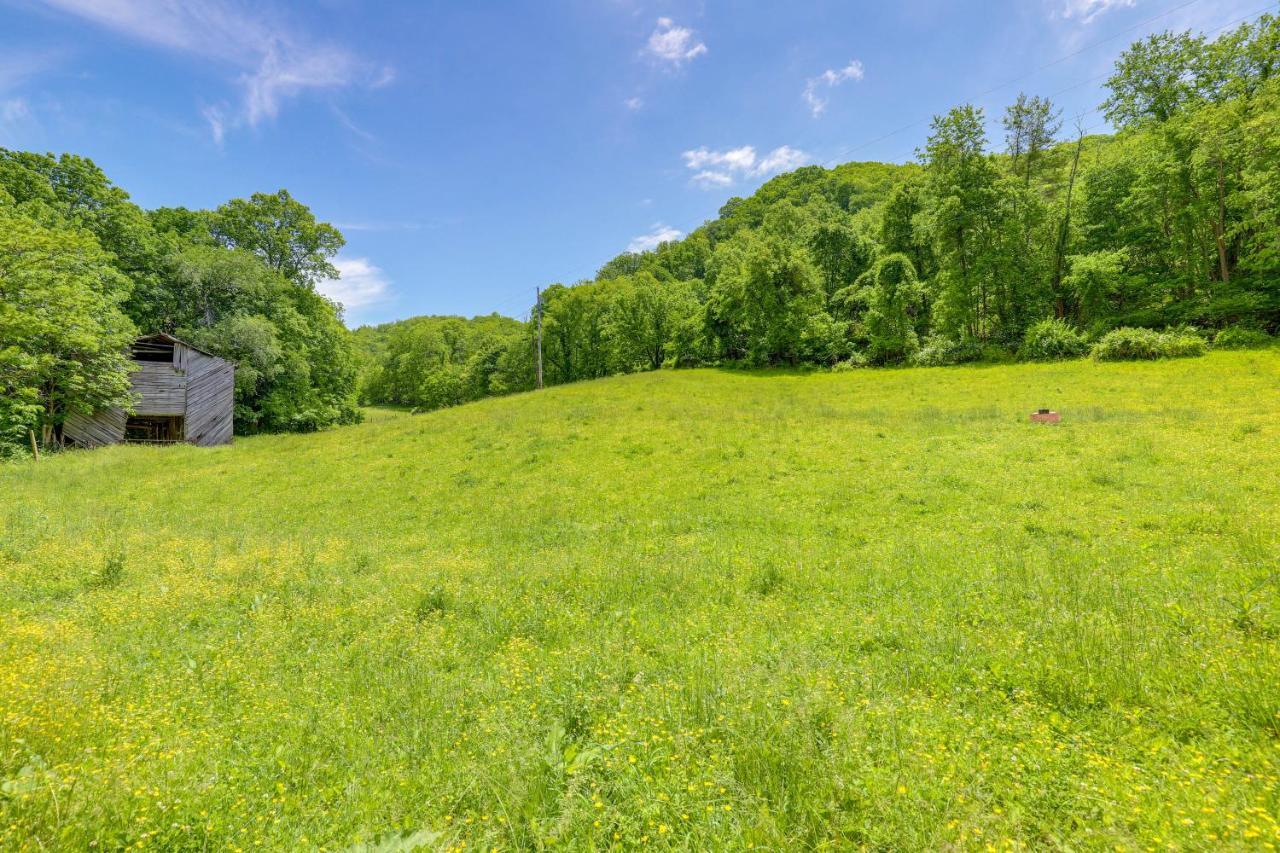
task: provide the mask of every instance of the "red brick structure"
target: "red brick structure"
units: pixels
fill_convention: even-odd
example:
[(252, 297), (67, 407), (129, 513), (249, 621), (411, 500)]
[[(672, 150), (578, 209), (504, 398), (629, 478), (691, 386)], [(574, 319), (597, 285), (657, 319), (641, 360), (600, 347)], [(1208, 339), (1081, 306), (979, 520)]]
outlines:
[(1058, 412), (1047, 410), (1049, 409), (1041, 409), (1030, 415), (1030, 421), (1037, 423), (1060, 423), (1060, 416)]

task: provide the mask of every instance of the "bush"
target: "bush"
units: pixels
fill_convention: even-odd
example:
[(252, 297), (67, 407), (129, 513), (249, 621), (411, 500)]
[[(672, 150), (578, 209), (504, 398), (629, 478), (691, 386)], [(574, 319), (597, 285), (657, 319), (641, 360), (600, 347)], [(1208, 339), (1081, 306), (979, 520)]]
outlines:
[(869, 361), (866, 355), (857, 351), (851, 353), (847, 359), (835, 363), (831, 368), (831, 372), (846, 372), (861, 368), (868, 366)]
[(1209, 348), (1203, 338), (1195, 334), (1177, 333), (1169, 332), (1161, 335), (1162, 357), (1169, 358), (1196, 357), (1203, 356)]
[(1244, 327), (1229, 327), (1219, 331), (1214, 337), (1213, 344), (1214, 349), (1244, 349), (1265, 347), (1271, 345), (1275, 340), (1265, 332), (1257, 329)]
[(1017, 357), (1025, 361), (1053, 361), (1084, 357), (1089, 351), (1089, 345), (1085, 336), (1069, 324), (1060, 319), (1048, 319), (1034, 325), (1027, 330)]
[(932, 335), (925, 339), (924, 345), (909, 358), (912, 365), (919, 366), (944, 366), (980, 360), (982, 356), (982, 348), (977, 344), (957, 341), (941, 335)]
[(1097, 361), (1151, 360), (1165, 358), (1194, 357), (1203, 355), (1207, 349), (1205, 343), (1199, 336), (1182, 329), (1161, 333), (1150, 329), (1122, 327), (1107, 333), (1092, 348), (1092, 357)]

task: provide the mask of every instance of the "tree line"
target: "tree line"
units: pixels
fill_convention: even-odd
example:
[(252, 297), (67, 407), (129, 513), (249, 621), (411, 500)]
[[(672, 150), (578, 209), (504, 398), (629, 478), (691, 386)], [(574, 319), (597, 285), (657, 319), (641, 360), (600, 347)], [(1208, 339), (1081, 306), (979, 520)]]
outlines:
[(641, 370), (702, 365), (936, 365), (983, 359), (1071, 357), (1094, 347), (1106, 357), (1191, 354), (1204, 348), (1190, 338), (1240, 342), (1264, 340), (1280, 323), (1280, 20), (1266, 15), (1212, 39), (1189, 33), (1160, 33), (1129, 46), (1116, 63), (1101, 110), (1117, 132), (1107, 136), (1068, 126), (1050, 100), (1022, 94), (1007, 108), (993, 142), (983, 110), (965, 104), (935, 118), (914, 163), (810, 166), (776, 177), (747, 198), (730, 198), (715, 217), (680, 240), (611, 259), (588, 281), (551, 285), (525, 319), (422, 317), (347, 332), (338, 307), (315, 291), (316, 281), (337, 274), (331, 263), (343, 236), (283, 190), (231, 201), (209, 212), (170, 207), (144, 212), (85, 158), (0, 151), (0, 445), (14, 445), (32, 428), (49, 440), (69, 413), (127, 403), (128, 344), (138, 332), (167, 331), (237, 363), (237, 431), (314, 429), (359, 418), (357, 402), (436, 408), (534, 387), (536, 315), (540, 312), (545, 379), (551, 385)]
[[(1280, 23), (1269, 15), (1212, 39), (1189, 33), (1156, 34), (1129, 47), (1117, 61), (1102, 111), (1117, 132), (1091, 135), (1078, 125), (1065, 134), (1062, 113), (1047, 99), (1021, 94), (1002, 117), (1003, 138), (993, 146), (982, 109), (963, 104), (936, 118), (914, 164), (849, 163), (832, 169), (809, 166), (772, 179), (749, 198), (730, 198), (716, 217), (684, 238), (641, 253), (624, 253), (605, 264), (592, 281), (548, 287), (541, 302), (546, 381), (554, 384), (667, 366), (945, 364), (971, 360), (1076, 356), (1115, 329), (1101, 353), (1193, 353), (1188, 337), (1262, 341), (1280, 322)], [(361, 393), (365, 400), (432, 407), (533, 386), (534, 324), (496, 324), (493, 319), (422, 318), (363, 332), (389, 345), (363, 348), (369, 367)], [(1165, 341), (1165, 349), (1133, 346), (1134, 341)], [(1156, 335), (1129, 334), (1128, 327), (1163, 331)]]
[(338, 275), (330, 260), (344, 242), (341, 234), (284, 191), (232, 200), (214, 210), (141, 209), (91, 161), (74, 155), (55, 156), (0, 149), (0, 453), (24, 443), (30, 429), (46, 444), (56, 441), (60, 425), (69, 414), (129, 405), (129, 346), (138, 334), (165, 331), (236, 363), (235, 422), (237, 431), (306, 430), (356, 420), (357, 355), (338, 306), (315, 291), (317, 280)]

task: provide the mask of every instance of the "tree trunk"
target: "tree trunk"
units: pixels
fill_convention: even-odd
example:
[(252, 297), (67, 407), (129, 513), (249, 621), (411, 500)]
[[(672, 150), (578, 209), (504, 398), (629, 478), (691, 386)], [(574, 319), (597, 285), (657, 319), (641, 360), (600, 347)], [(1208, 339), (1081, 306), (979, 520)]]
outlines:
[(1083, 130), (1078, 135), (1077, 145), (1074, 154), (1065, 201), (1065, 209), (1059, 232), (1055, 255), (1055, 265), (1053, 281), (1053, 291), (1055, 295), (1055, 314), (1059, 319), (1065, 315), (1065, 308), (1061, 293), (1061, 288), (1066, 244), (1069, 234), (1073, 190), (1077, 175), (1083, 140)]
[(1220, 157), (1217, 162), (1217, 192), (1218, 214), (1214, 227), (1219, 263), (1221, 280), (1224, 284), (1229, 283), (1230, 278), (1226, 244), (1224, 235), (1225, 227), (1225, 188), (1224, 167)]

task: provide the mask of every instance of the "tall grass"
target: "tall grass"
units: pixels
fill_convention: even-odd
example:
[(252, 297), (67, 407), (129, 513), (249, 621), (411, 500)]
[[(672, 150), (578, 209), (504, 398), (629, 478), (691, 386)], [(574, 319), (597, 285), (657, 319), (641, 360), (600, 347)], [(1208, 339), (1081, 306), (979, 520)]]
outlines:
[[(941, 848), (1247, 847), (1280, 842), (1280, 611), (1276, 555), (1280, 550), (1280, 352), (1263, 350), (1145, 364), (1074, 363), (789, 375), (688, 371), (621, 377), (312, 435), (251, 438), (221, 449), (122, 447), (0, 468), (0, 848), (450, 847)], [(1063, 412), (1060, 426), (1030, 425), (1026, 414), (1043, 405)]]

